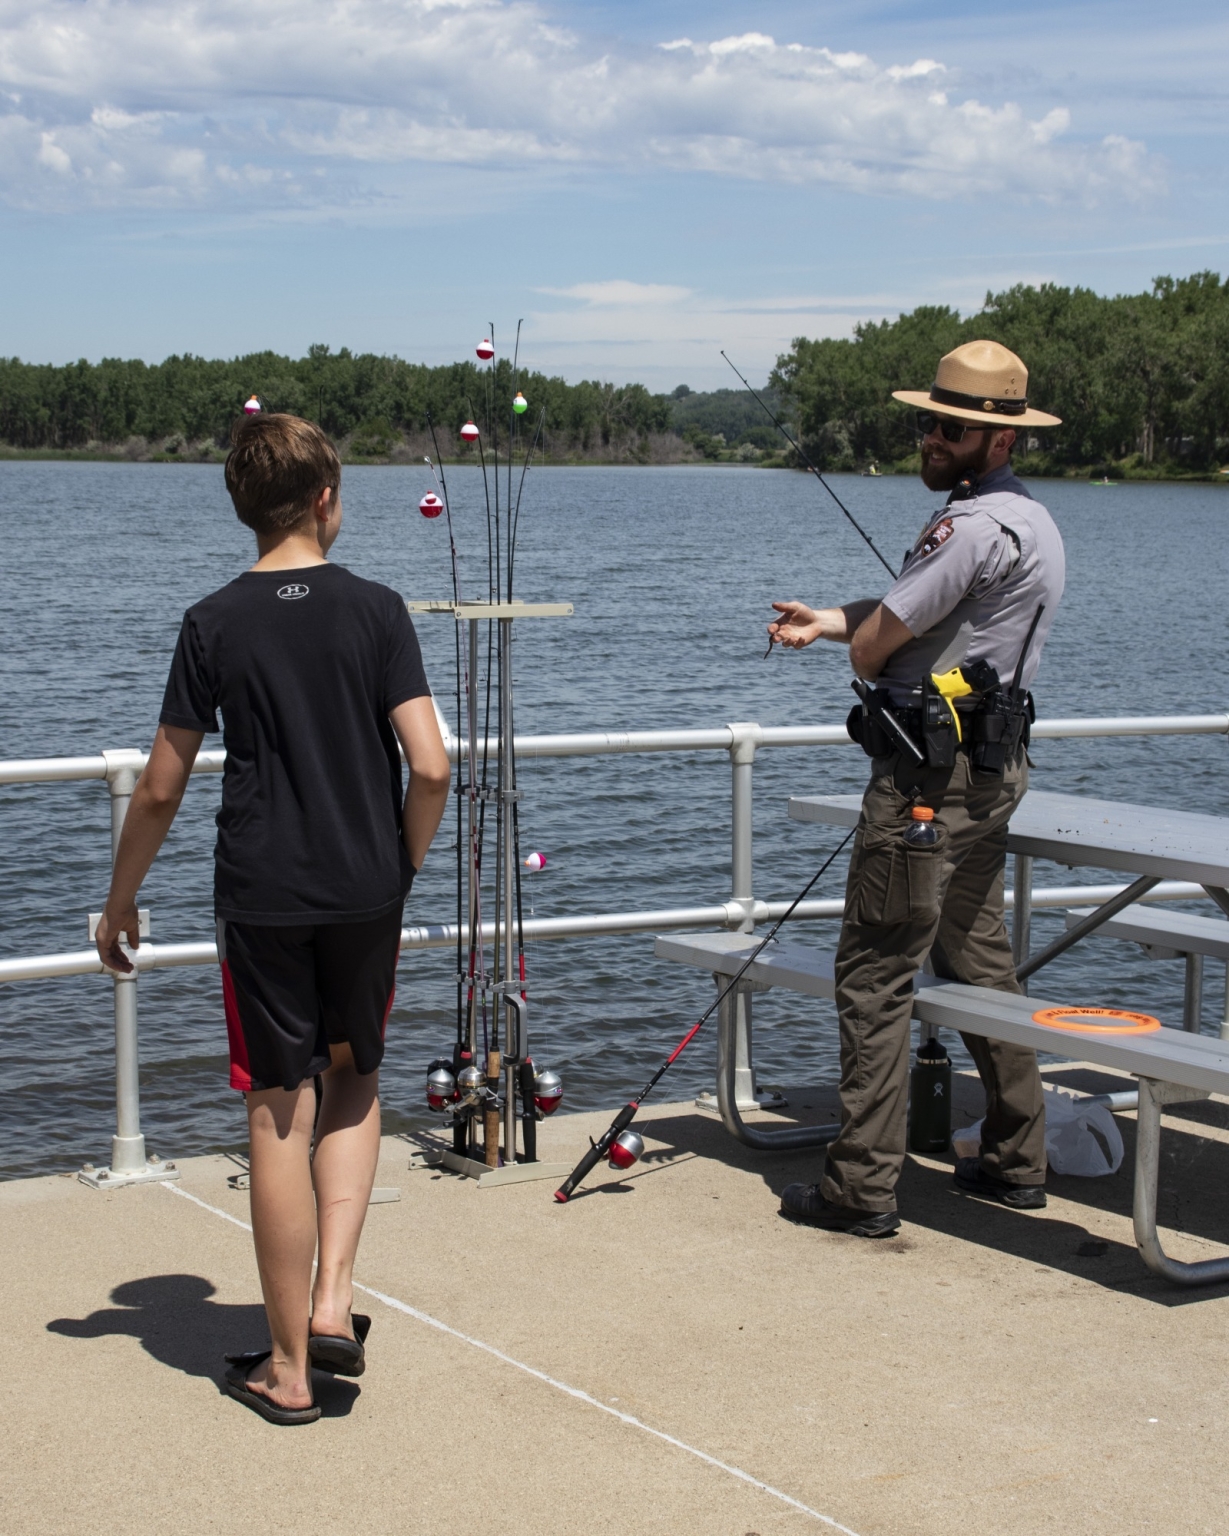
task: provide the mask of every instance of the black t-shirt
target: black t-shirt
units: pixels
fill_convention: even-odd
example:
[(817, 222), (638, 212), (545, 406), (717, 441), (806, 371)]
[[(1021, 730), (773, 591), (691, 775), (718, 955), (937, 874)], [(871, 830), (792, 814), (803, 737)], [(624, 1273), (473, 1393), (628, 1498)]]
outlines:
[(401, 703), (430, 693), (414, 628), (401, 598), (391, 590), (330, 563), (290, 570), (247, 572), (189, 609), (184, 618), (160, 714), (161, 724), (205, 732), (218, 731), (217, 711), (221, 710), (226, 758), (215, 861), (216, 915), (228, 920), (270, 925), (363, 920), (403, 903), (413, 876), (401, 833), (402, 765), (388, 713)]

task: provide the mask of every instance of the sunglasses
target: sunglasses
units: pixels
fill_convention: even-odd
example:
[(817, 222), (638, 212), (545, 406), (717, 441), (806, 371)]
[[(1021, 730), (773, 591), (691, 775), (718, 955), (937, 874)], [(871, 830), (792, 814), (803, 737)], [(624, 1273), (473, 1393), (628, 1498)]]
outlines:
[(919, 434), (923, 437), (931, 435), (937, 428), (944, 440), (954, 445), (963, 441), (969, 431), (984, 431), (988, 429), (941, 417), (934, 413), (919, 411), (916, 415), (916, 427)]

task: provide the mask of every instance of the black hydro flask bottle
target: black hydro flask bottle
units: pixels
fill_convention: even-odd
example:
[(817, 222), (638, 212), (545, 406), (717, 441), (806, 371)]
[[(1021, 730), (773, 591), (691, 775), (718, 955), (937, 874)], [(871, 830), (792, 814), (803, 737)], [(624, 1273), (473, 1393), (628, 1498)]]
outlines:
[(911, 1076), (909, 1146), (911, 1150), (924, 1153), (941, 1153), (948, 1149), (951, 1136), (951, 1061), (942, 1043), (935, 1036), (919, 1047)]

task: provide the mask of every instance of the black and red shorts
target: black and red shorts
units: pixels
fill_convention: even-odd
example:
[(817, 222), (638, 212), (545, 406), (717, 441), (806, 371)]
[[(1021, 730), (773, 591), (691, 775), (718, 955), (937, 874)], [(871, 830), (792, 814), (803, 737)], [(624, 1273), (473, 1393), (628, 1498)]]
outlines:
[(358, 1073), (375, 1072), (383, 1059), (385, 1026), (393, 1003), (402, 918), (401, 906), (373, 920), (301, 926), (268, 926), (217, 920), (217, 938), (230, 1050), (230, 1085), (237, 1090), (293, 1089), (331, 1066), (330, 1044), (349, 1043)]

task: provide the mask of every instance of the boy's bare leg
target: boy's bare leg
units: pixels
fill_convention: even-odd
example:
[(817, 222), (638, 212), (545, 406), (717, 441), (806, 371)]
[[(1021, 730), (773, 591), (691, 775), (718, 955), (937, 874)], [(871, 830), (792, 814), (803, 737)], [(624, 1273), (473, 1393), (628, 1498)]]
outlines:
[(323, 1096), (318, 1119), (312, 1170), (316, 1194), (316, 1215), (319, 1237), (318, 1266), (312, 1294), (312, 1333), (353, 1338), (350, 1318), (353, 1267), (376, 1171), (380, 1140), (378, 1071), (361, 1076), (356, 1070), (349, 1044), (331, 1045), (332, 1067), (322, 1076)]
[(250, 1200), (255, 1248), (272, 1342), (272, 1355), (249, 1374), (248, 1383), (285, 1407), (306, 1407), (312, 1402), (307, 1353), (311, 1272), (316, 1243), (316, 1223), (311, 1178), (310, 1151), (315, 1101), (310, 1080), (294, 1090), (275, 1089), (247, 1093), (250, 1140)]

